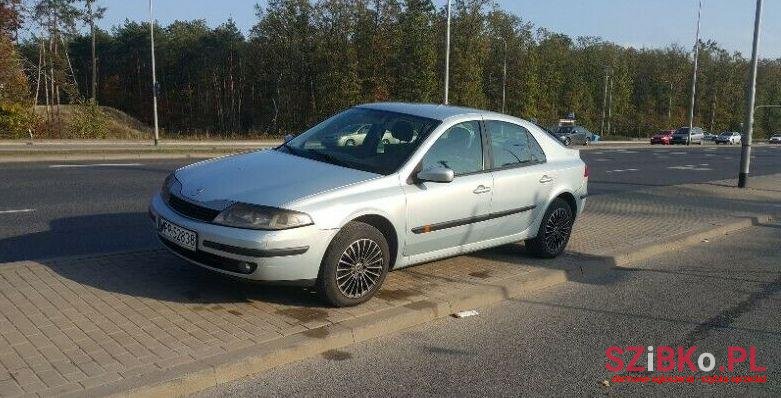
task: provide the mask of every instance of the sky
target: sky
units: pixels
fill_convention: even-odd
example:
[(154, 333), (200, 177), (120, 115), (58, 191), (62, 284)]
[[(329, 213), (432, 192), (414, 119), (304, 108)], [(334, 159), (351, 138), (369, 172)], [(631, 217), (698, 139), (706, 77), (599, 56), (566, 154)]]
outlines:
[[(574, 36), (597, 36), (618, 44), (640, 48), (659, 48), (675, 43), (688, 48), (693, 46), (696, 28), (697, 0), (497, 0), (499, 6), (540, 27)], [(729, 51), (739, 51), (746, 57), (750, 56), (756, 0), (703, 0), (701, 36), (703, 40), (714, 40)], [(210, 26), (216, 26), (231, 17), (246, 34), (256, 21), (254, 4), (265, 4), (264, 0), (154, 0), (155, 16), (160, 23), (167, 24), (177, 19), (205, 19)], [(780, 58), (781, 52), (781, 1), (769, 0), (764, 5), (760, 56), (764, 58)], [(148, 0), (98, 0), (98, 3), (108, 7), (106, 17), (100, 24), (104, 29), (122, 23), (125, 19), (138, 20), (149, 19)], [(447, 0), (434, 0), (436, 6), (444, 6)]]

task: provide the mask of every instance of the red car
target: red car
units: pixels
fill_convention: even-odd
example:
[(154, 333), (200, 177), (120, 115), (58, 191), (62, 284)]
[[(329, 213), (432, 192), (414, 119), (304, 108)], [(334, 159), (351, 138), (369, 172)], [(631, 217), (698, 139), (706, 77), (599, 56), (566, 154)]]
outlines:
[(653, 144), (670, 145), (671, 143), (672, 137), (675, 130), (663, 130), (652, 136), (650, 140), (650, 144), (655, 145)]

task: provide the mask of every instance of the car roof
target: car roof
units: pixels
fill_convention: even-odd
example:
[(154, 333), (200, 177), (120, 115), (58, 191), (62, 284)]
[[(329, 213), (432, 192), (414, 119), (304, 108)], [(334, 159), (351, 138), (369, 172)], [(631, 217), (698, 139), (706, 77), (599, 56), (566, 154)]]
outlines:
[(439, 120), (444, 120), (451, 117), (472, 114), (485, 115), (501, 115), (499, 113), (471, 108), (457, 106), (438, 104), (416, 103), (388, 102), (382, 103), (373, 103), (358, 105), (358, 108), (372, 109), (386, 111), (401, 113)]

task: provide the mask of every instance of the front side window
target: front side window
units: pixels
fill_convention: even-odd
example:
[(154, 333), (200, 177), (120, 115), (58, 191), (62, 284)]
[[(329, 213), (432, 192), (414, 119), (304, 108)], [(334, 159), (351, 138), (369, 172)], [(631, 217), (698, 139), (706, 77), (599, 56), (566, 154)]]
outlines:
[(531, 134), (524, 128), (518, 125), (511, 123), (499, 121), (487, 121), (486, 124), (491, 143), (491, 149), (493, 157), (493, 168), (500, 168), (512, 167), (533, 164), (545, 162), (545, 155), (542, 149)]
[(482, 143), (478, 121), (470, 121), (453, 126), (440, 136), (424, 157), (422, 161), (422, 170), (437, 166), (443, 166), (452, 169), (456, 175), (460, 175), (483, 171), (483, 156)]
[(403, 165), (425, 139), (441, 122), (437, 120), (400, 113), (362, 108), (351, 108), (315, 126), (277, 149), (291, 154), (337, 165), (387, 175), (393, 173)]

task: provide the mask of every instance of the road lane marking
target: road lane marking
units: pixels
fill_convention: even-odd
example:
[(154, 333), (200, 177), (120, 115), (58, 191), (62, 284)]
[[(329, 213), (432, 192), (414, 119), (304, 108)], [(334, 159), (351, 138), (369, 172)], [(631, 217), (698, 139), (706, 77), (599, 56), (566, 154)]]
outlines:
[(640, 171), (637, 169), (632, 168), (628, 169), (619, 169), (606, 171), (606, 173), (614, 173), (629, 172)]
[(714, 170), (712, 168), (702, 167), (698, 167), (694, 165), (687, 165), (683, 166), (673, 166), (667, 167), (667, 169), (676, 170), (697, 171), (710, 171)]
[(610, 161), (613, 159), (603, 158), (597, 158), (599, 159), (595, 159), (595, 161), (599, 161), (602, 162), (606, 161)]
[(3, 214), (9, 214), (26, 213), (33, 212), (36, 210), (34, 209), (19, 209), (17, 210), (0, 210), (0, 215)]
[(99, 167), (131, 167), (144, 166), (140, 163), (102, 163), (100, 164), (68, 164), (50, 165), (49, 168), (78, 168)]

